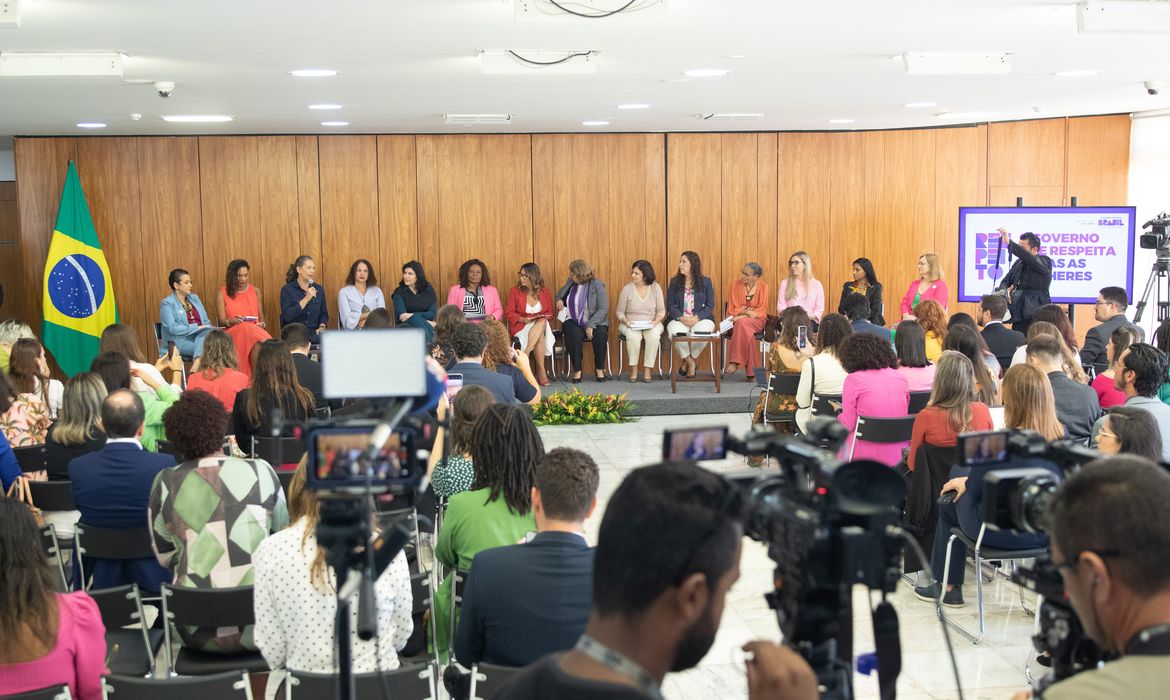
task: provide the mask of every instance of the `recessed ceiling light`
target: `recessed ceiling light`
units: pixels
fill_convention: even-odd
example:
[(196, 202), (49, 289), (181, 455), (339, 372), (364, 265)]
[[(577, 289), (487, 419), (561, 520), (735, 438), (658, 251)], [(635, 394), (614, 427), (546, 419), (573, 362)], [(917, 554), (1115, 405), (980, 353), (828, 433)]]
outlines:
[(627, 110), (636, 110), (647, 109), (651, 107), (651, 104), (641, 103), (628, 103), (616, 105), (618, 109)]
[(583, 126), (598, 127), (603, 126), (607, 126), (611, 123), (609, 121), (601, 120), (589, 120), (581, 122)]
[(833, 124), (850, 124), (855, 122), (855, 120), (851, 118), (836, 118), (832, 119), (828, 119), (828, 123)]
[(725, 58), (734, 59), (739, 60), (737, 59), (742, 59), (746, 58), (746, 56), (742, 54), (735, 54), (731, 55), (726, 55)]
[(911, 102), (904, 105), (907, 108), (915, 109), (916, 108), (927, 108), (936, 107), (938, 103), (932, 102)]
[(337, 74), (337, 70), (327, 69), (298, 69), (290, 71), (290, 75), (295, 77), (310, 78), (331, 77)]
[(203, 123), (226, 122), (234, 121), (237, 117), (226, 115), (165, 115), (161, 118), (166, 122), (189, 123)]
[(986, 111), (984, 112), (946, 112), (935, 115), (939, 119), (975, 121), (999, 116), (1000, 112)]
[(724, 69), (712, 68), (705, 68), (701, 69), (693, 69), (685, 71), (684, 73), (687, 77), (698, 78), (703, 78), (722, 77), (727, 75), (730, 71)]
[(347, 121), (324, 121), (320, 123), (322, 126), (331, 127), (340, 127), (349, 126), (350, 123)]
[(76, 124), (77, 128), (92, 129), (105, 128), (108, 124), (96, 122), (81, 122)]
[(1064, 78), (1087, 77), (1099, 75), (1103, 71), (1091, 69), (1080, 69), (1076, 70), (1072, 70), (1060, 71), (1053, 74), (1055, 76)]
[(318, 110), (334, 110), (341, 109), (344, 105), (336, 104), (314, 104), (308, 106), (309, 109)]

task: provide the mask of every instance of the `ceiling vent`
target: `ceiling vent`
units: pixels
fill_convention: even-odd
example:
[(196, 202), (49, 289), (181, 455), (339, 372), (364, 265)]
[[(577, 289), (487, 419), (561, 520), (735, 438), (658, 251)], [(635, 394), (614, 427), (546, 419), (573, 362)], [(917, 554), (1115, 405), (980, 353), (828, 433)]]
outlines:
[(444, 114), (444, 122), (448, 125), (506, 125), (511, 123), (514, 115), (508, 114)]
[(700, 120), (709, 121), (738, 121), (757, 120), (762, 118), (766, 115), (762, 113), (707, 113), (698, 115)]
[(20, 27), (20, 18), (21, 0), (0, 0), (0, 27)]
[(1170, 32), (1170, 0), (1087, 0), (1077, 5), (1077, 19), (1079, 33), (1160, 33)]
[(900, 55), (907, 75), (1004, 75), (1012, 72), (1008, 54), (999, 52), (961, 51), (959, 52), (907, 52)]
[(123, 73), (122, 62), (123, 56), (120, 52), (111, 51), (107, 52), (0, 52), (0, 77), (122, 77)]

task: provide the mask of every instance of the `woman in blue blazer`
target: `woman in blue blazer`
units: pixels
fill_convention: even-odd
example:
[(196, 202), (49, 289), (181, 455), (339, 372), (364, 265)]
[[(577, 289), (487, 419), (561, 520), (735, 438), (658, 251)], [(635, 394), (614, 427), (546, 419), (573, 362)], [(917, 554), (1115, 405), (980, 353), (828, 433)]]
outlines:
[[(672, 279), (667, 289), (666, 302), (669, 320), (666, 326), (667, 336), (705, 334), (713, 334), (717, 328), (713, 314), (715, 298), (711, 279), (703, 275), (699, 254), (692, 251), (684, 251), (680, 257), (678, 272)], [(679, 374), (694, 378), (696, 369), (696, 360), (708, 343), (679, 343), (674, 346), (682, 361)]]
[(171, 271), (168, 279), (172, 290), (172, 294), (163, 299), (160, 305), (160, 318), (163, 342), (173, 341), (183, 357), (194, 357), (193, 371), (198, 371), (205, 337), (214, 328), (206, 311), (199, 298), (192, 291), (192, 283), (188, 271), (180, 268)]

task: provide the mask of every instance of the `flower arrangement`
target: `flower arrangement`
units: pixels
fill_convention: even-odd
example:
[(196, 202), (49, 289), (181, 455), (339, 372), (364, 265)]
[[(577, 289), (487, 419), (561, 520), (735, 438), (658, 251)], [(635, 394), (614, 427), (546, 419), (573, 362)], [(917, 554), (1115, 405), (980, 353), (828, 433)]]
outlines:
[(536, 425), (599, 424), (624, 422), (633, 419), (626, 416), (633, 406), (624, 394), (585, 394), (574, 388), (572, 392), (557, 392), (545, 398), (533, 408), (533, 417)]

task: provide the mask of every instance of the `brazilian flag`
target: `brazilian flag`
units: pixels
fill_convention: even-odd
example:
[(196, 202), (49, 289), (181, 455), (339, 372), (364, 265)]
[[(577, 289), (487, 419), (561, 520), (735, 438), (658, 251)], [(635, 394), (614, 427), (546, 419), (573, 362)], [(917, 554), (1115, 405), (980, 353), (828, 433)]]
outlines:
[(118, 313), (109, 268), (100, 244), (81, 185), (75, 164), (70, 161), (46, 263), (44, 279), (42, 339), (47, 350), (52, 354), (63, 371), (69, 376), (87, 370), (98, 352), (100, 335), (107, 326), (118, 322)]

